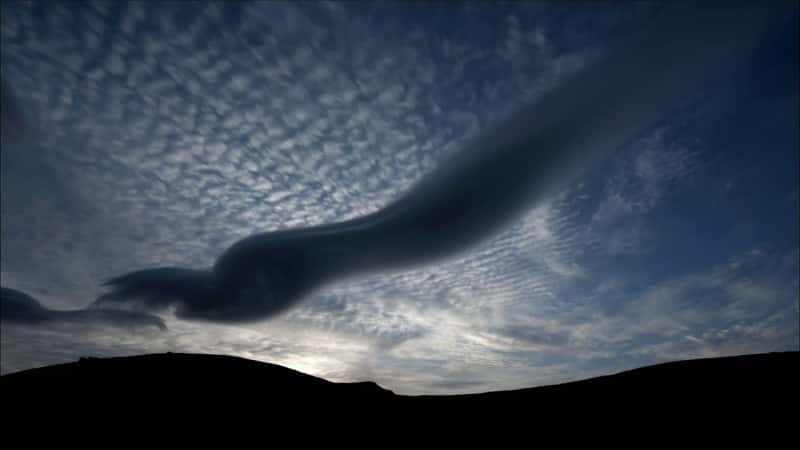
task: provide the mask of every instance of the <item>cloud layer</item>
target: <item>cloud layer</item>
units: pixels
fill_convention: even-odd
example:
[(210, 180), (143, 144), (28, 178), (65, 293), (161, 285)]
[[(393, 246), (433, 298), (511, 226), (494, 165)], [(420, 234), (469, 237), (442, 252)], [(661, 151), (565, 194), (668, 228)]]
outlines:
[[(372, 214), (347, 221), (321, 226), (289, 229), (250, 236), (228, 248), (209, 271), (164, 268), (136, 271), (109, 281), (112, 291), (100, 297), (97, 305), (137, 300), (147, 306), (161, 308), (176, 303), (178, 317), (225, 321), (256, 321), (283, 312), (330, 280), (353, 274), (419, 266), (465, 250), (484, 240), (575, 177), (576, 167), (590, 165), (601, 155), (622, 146), (680, 104), (679, 99), (694, 95), (706, 82), (738, 68), (748, 61), (765, 25), (765, 8), (744, 8), (728, 10), (687, 9), (682, 6), (661, 11), (638, 32), (613, 46), (605, 57), (565, 79), (534, 102), (474, 138), (395, 201)], [(674, 176), (682, 162), (674, 157), (648, 161), (656, 157), (646, 154), (637, 160), (636, 172), (657, 182)], [(683, 30), (679, 38), (672, 32), (677, 26)], [(695, 70), (702, 61), (705, 70)]]

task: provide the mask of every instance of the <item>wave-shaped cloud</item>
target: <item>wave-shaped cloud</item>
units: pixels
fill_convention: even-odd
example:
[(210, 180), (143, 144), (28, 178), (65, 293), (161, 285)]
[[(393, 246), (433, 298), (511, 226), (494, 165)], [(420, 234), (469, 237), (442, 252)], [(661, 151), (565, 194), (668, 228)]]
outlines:
[(90, 326), (99, 325), (127, 328), (146, 327), (155, 327), (166, 331), (166, 326), (162, 319), (157, 316), (143, 312), (107, 309), (91, 309), (55, 310), (44, 307), (37, 300), (23, 292), (10, 288), (0, 287), (0, 322), (23, 324), (30, 326), (38, 326), (49, 325), (53, 323), (72, 323)]

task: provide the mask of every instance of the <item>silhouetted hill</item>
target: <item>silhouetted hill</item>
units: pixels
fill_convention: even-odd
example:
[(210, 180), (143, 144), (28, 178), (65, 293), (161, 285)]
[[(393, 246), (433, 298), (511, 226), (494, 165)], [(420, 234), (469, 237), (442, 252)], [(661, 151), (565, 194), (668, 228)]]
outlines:
[(785, 352), (677, 361), (639, 368), (610, 375), (561, 384), (515, 390), (466, 395), (444, 396), (426, 396), (420, 398), (456, 404), (508, 401), (521, 401), (543, 403), (590, 403), (599, 404), (606, 408), (609, 402), (632, 405), (659, 405), (663, 407), (703, 406), (711, 402), (717, 405), (732, 402), (741, 404), (746, 401), (768, 402), (797, 397), (800, 374), (800, 352)]
[(379, 400), (394, 396), (392, 392), (384, 389), (372, 382), (350, 383), (335, 383), (281, 366), (232, 356), (201, 354), (166, 353), (110, 358), (82, 358), (76, 362), (33, 369), (5, 375), (0, 378), (3, 394), (21, 398), (50, 397), (61, 399), (72, 397), (102, 402), (123, 399), (136, 402), (143, 394), (147, 397), (166, 395), (173, 398), (200, 399), (217, 402), (235, 398), (233, 394), (244, 395), (248, 398), (266, 397), (271, 401), (319, 400), (340, 397)]
[[(328, 414), (338, 415), (353, 406), (372, 406), (359, 409), (362, 416), (385, 406), (412, 418), (423, 416), (430, 418), (443, 411), (458, 414), (525, 417), (607, 417), (621, 411), (628, 417), (651, 417), (655, 411), (661, 416), (680, 411), (678, 417), (717, 421), (721, 417), (793, 417), (797, 398), (800, 352), (787, 352), (671, 362), (570, 383), (510, 391), (450, 396), (399, 396), (373, 383), (334, 383), (280, 366), (229, 356), (169, 353), (115, 358), (84, 358), (77, 362), (23, 371), (0, 377), (4, 411), (59, 411), (88, 410), (94, 414), (123, 414), (143, 408), (150, 411), (147, 416), (186, 418), (198, 415), (240, 413), (253, 407), (259, 418), (294, 417), (298, 409), (312, 413), (303, 420), (320, 420)], [(515, 403), (514, 408), (492, 407)]]

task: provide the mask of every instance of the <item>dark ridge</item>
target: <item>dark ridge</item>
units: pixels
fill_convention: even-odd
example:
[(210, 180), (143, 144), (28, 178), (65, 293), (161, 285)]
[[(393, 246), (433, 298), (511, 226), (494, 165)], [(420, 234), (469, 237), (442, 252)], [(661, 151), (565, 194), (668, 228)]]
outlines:
[(305, 421), (344, 420), (340, 414), (357, 405), (361, 417), (370, 417), (374, 409), (409, 412), (404, 416), (413, 418), (420, 414), (430, 418), (441, 412), (453, 415), (485, 416), (489, 420), (521, 410), (526, 418), (553, 418), (563, 414), (602, 418), (611, 411), (621, 411), (628, 416), (666, 414), (678, 408), (682, 419), (749, 417), (787, 420), (796, 414), (800, 354), (796, 351), (671, 362), (569, 383), (516, 390), (452, 396), (400, 396), (372, 382), (335, 383), (280, 366), (231, 356), (172, 353), (110, 358), (82, 358), (76, 362), (22, 371), (0, 377), (0, 395), (4, 411), (13, 411), (20, 417), (34, 417), (39, 420), (69, 417), (73, 410), (82, 412), (81, 418), (107, 415), (118, 417), (146, 408), (149, 415), (162, 419), (166, 416), (179, 420), (223, 414), (243, 414), (247, 411), (258, 411), (258, 419), (288, 420), (300, 411), (308, 412)]
[(704, 399), (720, 402), (749, 400), (759, 398), (769, 401), (779, 399), (767, 397), (774, 394), (782, 397), (797, 396), (800, 376), (800, 353), (794, 351), (675, 361), (633, 369), (614, 374), (560, 384), (514, 390), (462, 395), (440, 396), (421, 396), (416, 398), (444, 402), (469, 402), (535, 400), (539, 402), (552, 402), (577, 399), (581, 402), (588, 400), (612, 400), (635, 404), (644, 404), (656, 401), (679, 404), (698, 404)]
[(185, 400), (200, 399), (211, 401), (225, 401), (233, 394), (251, 397), (267, 397), (272, 401), (316, 400), (345, 396), (356, 396), (371, 400), (378, 400), (394, 394), (372, 382), (346, 383), (335, 383), (278, 365), (231, 356), (207, 354), (165, 353), (109, 358), (85, 357), (76, 362), (31, 369), (5, 375), (0, 378), (3, 394), (28, 398), (45, 396), (60, 399), (71, 397), (93, 399), (103, 403), (107, 394), (116, 399), (139, 400), (141, 395), (154, 396), (167, 395)]

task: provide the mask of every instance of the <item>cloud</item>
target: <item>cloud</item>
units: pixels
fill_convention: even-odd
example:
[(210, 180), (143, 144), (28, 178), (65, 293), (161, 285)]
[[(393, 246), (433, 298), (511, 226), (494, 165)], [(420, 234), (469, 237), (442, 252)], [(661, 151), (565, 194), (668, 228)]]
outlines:
[(544, 327), (526, 322), (513, 325), (508, 325), (500, 329), (492, 330), (501, 336), (510, 338), (509, 347), (520, 349), (527, 346), (538, 347), (564, 347), (569, 343), (570, 337), (570, 333), (566, 330), (552, 331)]
[[(282, 312), (332, 280), (358, 274), (423, 265), (461, 252), (486, 239), (518, 216), (533, 202), (541, 201), (574, 176), (578, 168), (633, 138), (676, 106), (676, 98), (692, 94), (688, 87), (699, 88), (711, 73), (723, 74), (733, 62), (747, 57), (759, 33), (760, 18), (744, 19), (749, 11), (696, 11), (701, 16), (709, 14), (716, 26), (701, 26), (685, 18), (681, 8), (657, 18), (640, 38), (623, 44), (607, 58), (563, 80), (531, 106), (527, 106), (479, 136), (386, 207), (362, 217), (328, 225), (283, 230), (251, 236), (234, 244), (219, 257), (210, 272), (168, 268), (140, 270), (108, 281), (111, 292), (99, 298), (97, 305), (144, 299), (143, 305), (163, 307), (176, 304), (179, 318), (227, 321), (249, 321), (267, 318)], [(647, 179), (683, 171), (682, 166), (642, 157), (637, 160), (636, 173)], [(552, 262), (548, 265), (557, 272), (575, 273), (573, 269)], [(671, 30), (680, 22), (685, 33), (677, 40)], [(367, 86), (361, 90), (371, 97), (384, 98)], [(699, 74), (695, 67), (701, 61), (708, 68)], [(697, 41), (710, 43), (698, 50)], [(285, 203), (293, 197), (282, 197), (278, 202)]]
[[(2, 102), (0, 106), (2, 113), (1, 123), (3, 131), (1, 136), (2, 140), (2, 147), (12, 146), (16, 143), (25, 139), (26, 135), (29, 131), (29, 120), (25, 115), (7, 83), (3, 79), (0, 83), (0, 101)], [(8, 155), (4, 151), (3, 156)]]
[(150, 314), (132, 311), (95, 309), (69, 310), (53, 310), (44, 307), (35, 299), (20, 291), (3, 287), (0, 291), (0, 319), (6, 324), (22, 324), (33, 327), (50, 326), (54, 323), (68, 323), (86, 326), (107, 326), (123, 328), (155, 327), (162, 330), (166, 329), (164, 322), (157, 316)]
[[(636, 352), (645, 352), (657, 349), (663, 357), (669, 354), (668, 347), (684, 348), (679, 357), (675, 349), (672, 358), (687, 357), (691, 352), (686, 347), (702, 348), (704, 354), (720, 355), (727, 349), (737, 348), (742, 342), (719, 340), (714, 341), (711, 337), (724, 330), (737, 330), (736, 334), (748, 330), (763, 330), (764, 334), (751, 333), (751, 348), (789, 349), (796, 345), (797, 321), (795, 316), (797, 298), (791, 280), (794, 275), (781, 266), (781, 253), (774, 251), (768, 253), (755, 249), (731, 258), (727, 262), (703, 271), (674, 276), (629, 297), (622, 307), (609, 312), (608, 320), (597, 321), (594, 333), (621, 342), (641, 343), (643, 337), (649, 337), (650, 345), (642, 345)], [(781, 321), (782, 326), (770, 327), (765, 325)], [(611, 313), (621, 318), (614, 318)]]
[(428, 387), (436, 390), (443, 389), (447, 391), (451, 391), (467, 389), (472, 390), (477, 390), (485, 385), (485, 381), (475, 380), (471, 380), (445, 379), (445, 380), (429, 382), (427, 385)]
[(701, 164), (699, 144), (696, 140), (689, 139), (685, 132), (676, 139), (676, 127), (663, 126), (644, 138), (632, 144), (630, 150), (631, 158), (620, 159), (613, 175), (609, 177), (605, 187), (605, 198), (594, 214), (593, 221), (598, 225), (619, 225), (620, 221), (631, 217), (644, 215), (655, 208), (658, 203), (691, 180), (693, 174)]

